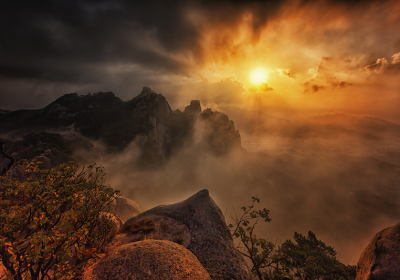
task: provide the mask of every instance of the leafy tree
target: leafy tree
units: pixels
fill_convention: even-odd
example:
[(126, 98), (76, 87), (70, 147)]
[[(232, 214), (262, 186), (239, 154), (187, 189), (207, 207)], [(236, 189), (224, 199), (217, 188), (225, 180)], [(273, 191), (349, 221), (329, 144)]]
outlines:
[(8, 272), (7, 279), (21, 280), (26, 279), (74, 279), (78, 277), (82, 267), (90, 259), (99, 254), (111, 237), (110, 232), (115, 225), (113, 221), (100, 212), (113, 200), (117, 192), (103, 185), (104, 175), (101, 168), (90, 166), (79, 171), (73, 164), (65, 164), (46, 170), (40, 170), (36, 164), (25, 164), (13, 167), (21, 174), (15, 178), (0, 176), (0, 257), (3, 265)]
[(294, 241), (288, 240), (282, 244), (277, 253), (273, 257), (274, 261), (282, 266), (282, 268), (291, 272), (296, 279), (305, 280), (317, 280), (321, 279), (328, 280), (340, 280), (355, 279), (356, 274), (356, 270), (355, 266), (345, 265), (336, 259), (336, 252), (332, 247), (328, 246), (322, 241), (317, 239), (315, 234), (311, 231), (309, 231), (307, 237), (295, 232), (294, 237)]
[(260, 202), (259, 198), (252, 197), (252, 204), (241, 208), (243, 211), (242, 215), (238, 218), (235, 212), (233, 219), (234, 223), (227, 225), (230, 229), (233, 238), (239, 239), (238, 251), (250, 260), (252, 264), (251, 270), (256, 277), (261, 280), (265, 279), (278, 280), (291, 280), (295, 279), (302, 280), (348, 280), (355, 279), (356, 274), (356, 270), (355, 266), (345, 265), (336, 259), (336, 253), (334, 249), (323, 242), (317, 239), (314, 233), (310, 231), (306, 237), (296, 232), (294, 235), (295, 242), (288, 240), (276, 249), (276, 244), (259, 237), (253, 232), (260, 218), (266, 222), (270, 222), (269, 213), (268, 209), (255, 210), (255, 204)]

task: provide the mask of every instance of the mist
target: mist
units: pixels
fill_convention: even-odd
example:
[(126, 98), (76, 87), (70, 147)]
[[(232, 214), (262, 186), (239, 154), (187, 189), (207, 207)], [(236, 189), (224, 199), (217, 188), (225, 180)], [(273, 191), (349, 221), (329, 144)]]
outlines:
[(258, 128), (254, 130), (238, 110), (235, 115), (231, 108), (229, 117), (235, 121), (236, 127), (241, 133), (243, 149), (236, 149), (225, 155), (215, 155), (203, 147), (202, 140), (204, 127), (200, 119), (196, 122), (193, 137), (185, 142), (182, 147), (161, 165), (149, 168), (137, 165), (140, 152), (137, 142), (133, 141), (120, 153), (107, 154), (98, 142), (95, 154), (80, 154), (86, 160), (81, 164), (90, 164), (95, 161), (106, 168), (107, 182), (115, 189), (121, 190), (123, 195), (135, 201), (143, 211), (162, 204), (172, 204), (183, 200), (200, 190), (207, 189), (224, 214), (227, 223), (232, 222), (230, 215), (240, 215), (242, 206), (250, 205), (252, 195), (261, 199), (260, 208), (269, 208), (272, 221), (267, 224), (260, 223), (257, 227), (257, 235), (279, 244), (292, 237), (295, 231), (304, 234), (311, 229), (317, 237), (336, 249), (340, 261), (350, 264), (356, 264), (362, 251), (376, 232), (398, 222), (400, 215), (399, 208), (400, 161), (399, 128), (398, 124), (369, 116), (348, 115), (341, 113), (334, 113), (293, 120), (270, 117), (257, 118), (257, 112), (245, 111)]
[[(355, 264), (363, 249), (376, 232), (399, 221), (400, 149), (400, 97), (399, 92), (400, 50), (400, 2), (394, 0), (310, 1), (298, 0), (270, 1), (214, 1), (192, 0), (130, 2), (125, 0), (50, 2), (39, 3), (25, 0), (19, 2), (5, 2), (0, 5), (0, 35), (4, 42), (0, 48), (0, 136), (16, 141), (39, 126), (60, 134), (57, 121), (68, 122), (71, 131), (62, 133), (67, 138), (78, 131), (85, 135), (71, 136), (75, 147), (73, 158), (82, 166), (96, 163), (105, 167), (109, 184), (139, 204), (143, 211), (158, 205), (178, 202), (206, 187), (228, 220), (256, 195), (261, 199), (260, 207), (270, 209), (271, 223), (258, 225), (258, 234), (278, 244), (293, 236), (294, 231), (304, 234), (311, 229), (321, 239), (336, 249), (340, 260), (345, 263)], [(95, 116), (89, 111), (97, 106), (70, 109), (66, 103), (54, 108), (47, 105), (68, 92), (75, 96), (101, 91), (118, 93), (117, 103), (135, 98), (145, 84), (164, 96), (173, 109), (183, 109), (193, 99), (200, 100), (203, 109), (208, 107), (227, 114), (241, 134), (241, 147), (220, 155), (210, 152), (203, 144), (204, 126), (199, 120), (194, 127), (193, 136), (180, 143), (159, 166), (141, 166), (140, 138), (131, 141), (141, 130), (140, 125), (123, 105), (112, 111), (105, 110), (113, 103), (106, 100)], [(249, 80), (250, 73), (261, 66), (269, 75), (258, 87)], [(29, 143), (24, 143), (24, 152), (32, 152)], [(27, 120), (23, 129), (19, 130), (20, 120)], [(73, 115), (83, 113), (76, 121)], [(120, 132), (127, 138), (118, 138)], [(81, 127), (74, 127), (79, 120)]]

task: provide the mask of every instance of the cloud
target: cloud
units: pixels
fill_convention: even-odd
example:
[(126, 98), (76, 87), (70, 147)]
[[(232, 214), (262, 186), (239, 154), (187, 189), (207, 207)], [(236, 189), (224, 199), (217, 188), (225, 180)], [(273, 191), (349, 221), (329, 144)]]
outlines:
[(310, 81), (308, 82), (303, 83), (304, 89), (304, 93), (310, 93), (308, 92), (314, 93), (324, 89), (325, 87), (326, 86), (314, 84)]
[(392, 59), (392, 64), (396, 64), (400, 63), (400, 52), (398, 53), (394, 53), (396, 54), (392, 55), (393, 61)]
[(247, 90), (248, 94), (253, 95), (260, 95), (265, 94), (265, 93), (273, 90), (274, 89), (267, 84), (269, 83), (263, 83), (257, 86), (253, 86), (251, 87)]
[(353, 85), (352, 83), (344, 82), (346, 81), (342, 81), (340, 82), (331, 82), (332, 87), (335, 88), (337, 87), (344, 88), (344, 87)]
[(264, 91), (264, 92), (268, 91), (272, 91), (274, 89), (271, 87), (266, 83), (262, 83), (262, 84), (257, 87), (261, 90), (259, 91)]
[(360, 70), (365, 71), (369, 75), (374, 74), (372, 73), (378, 74), (382, 74), (387, 71), (396, 70), (400, 70), (400, 52), (396, 53), (391, 56), (393, 58), (391, 63), (390, 64), (386, 58), (378, 58), (376, 62), (372, 64), (366, 66), (360, 69)]
[(292, 77), (292, 74), (290, 69), (277, 69), (277, 73), (278, 72), (280, 76), (284, 76), (285, 75), (289, 77)]
[[(393, 33), (399, 26), (399, 5), (394, 1), (359, 1), (316, 1), (298, 0), (268, 1), (254, 0), (247, 1), (227, 0), (220, 1), (200, 0), (143, 1), (139, 3), (125, 0), (79, 0), (46, 2), (22, 1), (1, 4), (0, 11), (0, 86), (7, 85), (8, 90), (0, 90), (1, 98), (8, 101), (0, 106), (16, 110), (25, 99), (25, 108), (34, 107), (28, 104), (38, 93), (47, 95), (41, 100), (52, 100), (53, 95), (63, 95), (67, 89), (80, 93), (113, 90), (124, 99), (130, 98), (146, 84), (165, 93), (165, 89), (186, 84), (188, 80), (198, 79), (207, 67), (215, 66), (216, 70), (209, 73), (232, 69), (230, 73), (222, 73), (218, 78), (248, 71), (249, 64), (259, 59), (278, 71), (279, 75), (294, 78), (314, 66), (319, 57), (334, 57), (337, 53), (346, 52), (351, 56), (364, 52), (370, 57), (377, 52), (381, 56), (382, 49), (392, 50), (394, 44)], [(245, 73), (237, 79), (244, 83)], [(337, 82), (351, 82), (338, 77)], [(279, 87), (271, 83), (273, 89), (277, 92)], [(207, 79), (214, 81), (219, 80), (203, 75)], [(3, 97), (12, 94), (15, 98)], [(319, 85), (328, 86), (323, 83), (315, 83)]]
[(352, 86), (354, 84), (349, 81), (352, 72), (354, 68), (354, 59), (344, 56), (339, 56), (335, 57), (323, 57), (317, 67), (308, 69), (307, 74), (310, 77), (306, 81), (302, 83), (303, 89), (303, 93), (313, 93), (329, 89), (339, 90), (343, 89), (348, 86)]
[(376, 62), (372, 64), (366, 66), (361, 69), (361, 70), (365, 70), (367, 73), (369, 75), (373, 73), (379, 74), (383, 73), (385, 67), (388, 63), (389, 62), (385, 59), (387, 58), (378, 58)]

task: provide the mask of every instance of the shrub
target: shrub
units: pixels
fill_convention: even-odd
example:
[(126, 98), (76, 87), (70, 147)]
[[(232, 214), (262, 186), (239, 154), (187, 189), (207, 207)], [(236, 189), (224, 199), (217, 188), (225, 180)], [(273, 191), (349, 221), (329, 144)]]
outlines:
[(114, 194), (119, 193), (103, 185), (104, 175), (102, 168), (91, 166), (79, 170), (72, 164), (65, 164), (46, 170), (41, 170), (37, 165), (25, 163), (23, 165), (15, 166), (15, 170), (19, 170), (20, 175), (13, 178), (0, 176), (0, 255), (3, 265), (7, 271), (7, 279), (21, 280), (26, 279), (73, 279), (79, 276), (81, 268), (88, 260), (97, 256), (105, 246), (111, 237), (110, 233), (115, 224), (105, 215), (100, 215), (101, 211), (115, 198)]

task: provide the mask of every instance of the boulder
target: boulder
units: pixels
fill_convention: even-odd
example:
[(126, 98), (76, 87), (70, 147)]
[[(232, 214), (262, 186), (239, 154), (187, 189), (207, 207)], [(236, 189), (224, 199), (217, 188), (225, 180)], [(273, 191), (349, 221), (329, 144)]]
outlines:
[(146, 240), (132, 243), (121, 246), (111, 252), (105, 257), (88, 268), (83, 275), (83, 280), (123, 280), (178, 279), (211, 280), (210, 276), (194, 255), (184, 247), (173, 242), (162, 240)]
[(186, 200), (175, 204), (158, 206), (140, 214), (126, 221), (122, 229), (122, 232), (130, 231), (133, 225), (138, 221), (146, 217), (152, 217), (156, 216), (167, 217), (182, 223), (188, 228), (190, 235), (190, 243), (187, 247), (197, 258), (210, 275), (212, 279), (253, 279), (249, 268), (241, 255), (235, 248), (230, 232), (225, 223), (224, 217), (221, 211), (209, 195), (208, 190), (202, 190)]
[(124, 222), (129, 219), (141, 213), (141, 211), (139, 207), (134, 201), (122, 196), (120, 196), (113, 200), (110, 204), (106, 210), (106, 211), (119, 217)]
[(357, 273), (356, 280), (396, 280), (400, 279), (400, 223), (398, 223), (379, 232), (374, 236), (361, 255), (357, 265)]

